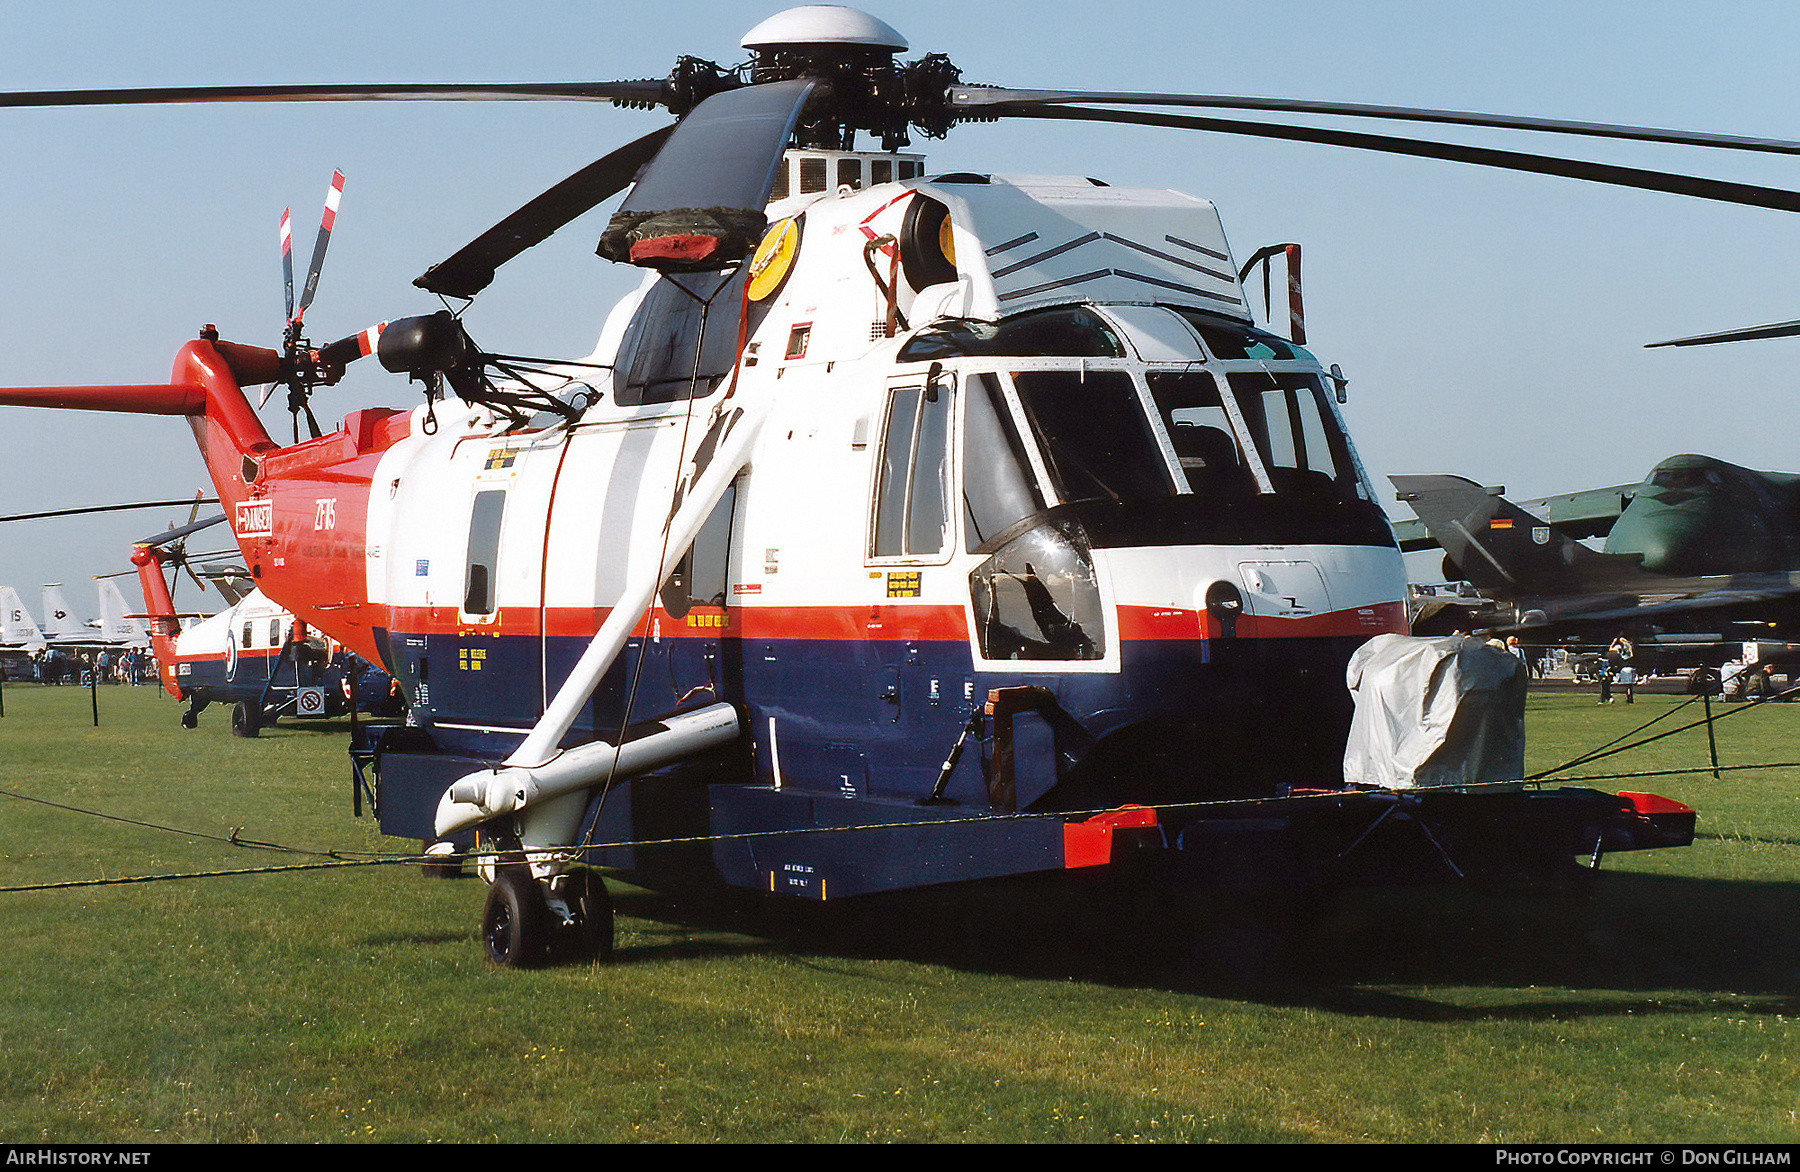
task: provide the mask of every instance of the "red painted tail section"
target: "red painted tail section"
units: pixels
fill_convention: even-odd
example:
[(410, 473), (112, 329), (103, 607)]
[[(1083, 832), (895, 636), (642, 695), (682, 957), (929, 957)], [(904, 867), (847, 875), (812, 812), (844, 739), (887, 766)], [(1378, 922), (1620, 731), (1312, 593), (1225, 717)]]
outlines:
[[(282, 360), (278, 352), (203, 337), (182, 347), (168, 384), (16, 388), (0, 388), (0, 404), (186, 417), (252, 577), (268, 597), (372, 662), (385, 661), (375, 630), (387, 626), (385, 608), (371, 607), (367, 598), (364, 530), (369, 485), (381, 452), (409, 433), (406, 414), (380, 409), (355, 412), (337, 432), (282, 449), (271, 440), (241, 387), (276, 381)], [(138, 564), (146, 585), (161, 572)], [(172, 604), (159, 608), (173, 616)]]
[(153, 547), (137, 546), (133, 551), (131, 559), (138, 571), (153, 650), (159, 666), (160, 683), (171, 695), (180, 698), (180, 690), (174, 679), (175, 643), (180, 627), (167, 583), (163, 576), (161, 556)]

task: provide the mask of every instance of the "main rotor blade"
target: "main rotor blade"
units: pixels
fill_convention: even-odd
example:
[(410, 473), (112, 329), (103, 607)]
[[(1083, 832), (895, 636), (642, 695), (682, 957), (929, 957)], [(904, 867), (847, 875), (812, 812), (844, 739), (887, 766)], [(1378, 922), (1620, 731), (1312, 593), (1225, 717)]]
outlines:
[(1754, 327), (1749, 327), (1646, 344), (1646, 348), (1674, 346), (1696, 346), (1748, 340), (1757, 340), (1800, 336), (1800, 320), (1796, 320)]
[(640, 170), (657, 154), (674, 129), (673, 124), (648, 134), (591, 163), (530, 201), (444, 261), (433, 266), (413, 282), (416, 287), (447, 296), (471, 298), (493, 281), (497, 268), (628, 186)]
[(808, 78), (743, 87), (709, 96), (686, 115), (640, 176), (601, 239), (598, 252), (607, 259), (687, 271), (716, 270), (745, 256), (761, 237), (766, 224), (765, 209), (784, 152), (803, 109), (820, 82)]
[(1096, 105), (1181, 106), (1313, 114), (1499, 128), (1787, 154), (1800, 154), (1800, 142), (1690, 131), (1420, 108), (1254, 97), (1149, 93), (1018, 90), (953, 85), (947, 94), (954, 109), (981, 110), (991, 106), (1066, 105), (1073, 103)]
[(986, 112), (997, 116), (1152, 125), (1345, 146), (1365, 150), (1429, 158), (1691, 196), (1715, 201), (1800, 212), (1800, 192), (1670, 173), (1526, 153), (1337, 130), (1138, 111), (1114, 111), (1069, 107), (1029, 105), (1017, 108), (994, 107)]
[[(183, 498), (175, 500), (156, 501), (77, 508), (34, 513), (0, 516), (0, 523), (34, 520), (151, 508), (161, 508), (189, 506), (195, 503), (195, 498)], [(198, 502), (204, 504), (217, 504), (217, 498), (206, 498)]]
[(639, 81), (552, 83), (383, 83), (127, 88), (0, 92), (0, 107), (51, 107), (85, 105), (133, 105), (247, 102), (390, 101), (437, 101), (548, 100), (613, 101), (660, 105), (664, 98), (662, 81)]

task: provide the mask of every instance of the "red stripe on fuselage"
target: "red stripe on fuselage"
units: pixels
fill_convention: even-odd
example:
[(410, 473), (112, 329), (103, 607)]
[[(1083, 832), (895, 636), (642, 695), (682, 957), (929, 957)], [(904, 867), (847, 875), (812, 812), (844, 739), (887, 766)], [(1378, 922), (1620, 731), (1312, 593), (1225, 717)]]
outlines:
[[(1272, 639), (1355, 636), (1371, 637), (1384, 633), (1407, 633), (1405, 603), (1396, 601), (1300, 617), (1275, 617), (1244, 614), (1237, 619), (1235, 637)], [(1118, 608), (1120, 637), (1125, 640), (1162, 640), (1220, 636), (1219, 624), (1204, 612), (1186, 609), (1123, 605)]]
[[(678, 618), (659, 608), (636, 625), (633, 637), (778, 639), (967, 641), (970, 637), (963, 608), (939, 604), (896, 605), (884, 604), (858, 606), (697, 608)], [(468, 623), (454, 607), (392, 607), (389, 612), (391, 630), (399, 632), (491, 637), (544, 635), (555, 638), (590, 638), (610, 612), (609, 608), (500, 608), (490, 622)], [(1240, 638), (1315, 638), (1406, 632), (1404, 603), (1391, 602), (1300, 618), (1241, 617), (1235, 635)], [(1118, 635), (1123, 641), (1167, 641), (1219, 636), (1218, 628), (1201, 612), (1187, 609), (1123, 605), (1118, 608)]]

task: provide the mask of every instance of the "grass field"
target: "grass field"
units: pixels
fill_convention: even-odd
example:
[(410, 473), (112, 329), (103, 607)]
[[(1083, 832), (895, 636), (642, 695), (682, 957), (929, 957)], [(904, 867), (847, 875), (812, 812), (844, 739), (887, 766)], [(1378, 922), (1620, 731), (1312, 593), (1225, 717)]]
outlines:
[[(1268, 974), (1215, 966), (1153, 916), (1049, 914), (1042, 890), (999, 893), (971, 917), (907, 906), (797, 931), (623, 890), (616, 963), (518, 972), (488, 968), (474, 938), (484, 888), (476, 880), (429, 881), (405, 866), (371, 866), (0, 893), (0, 932), (13, 941), (0, 1016), (0, 1141), (1055, 1141), (1795, 1142), (1800, 1123), (1800, 768), (1767, 768), (1595, 783), (1665, 793), (1699, 807), (1701, 839), (1690, 849), (1617, 857), (1585, 900), (1403, 890), (1346, 894), (1320, 913)], [(103, 688), (96, 729), (85, 690), (7, 686), (0, 753), (0, 887), (299, 864), (317, 858), (222, 842), (271, 842), (354, 857), (408, 849), (352, 816), (342, 733), (282, 726), (253, 741), (232, 738), (218, 709), (184, 733), (175, 703), (148, 689)], [(1590, 695), (1533, 695), (1528, 716), (1534, 770), (1568, 760), (1679, 704), (1674, 696), (1597, 709)], [(1723, 764), (1800, 761), (1800, 705), (1760, 705), (1717, 725)], [(1706, 737), (1699, 728), (1574, 771), (1582, 775), (1704, 766)]]

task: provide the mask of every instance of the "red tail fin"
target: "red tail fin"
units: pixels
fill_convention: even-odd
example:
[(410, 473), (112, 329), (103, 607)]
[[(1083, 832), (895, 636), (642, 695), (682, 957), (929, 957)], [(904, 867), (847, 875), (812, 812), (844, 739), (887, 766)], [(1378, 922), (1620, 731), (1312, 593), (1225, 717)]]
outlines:
[(168, 585), (163, 576), (163, 564), (159, 551), (153, 547), (140, 545), (134, 548), (131, 559), (138, 571), (153, 650), (157, 659), (161, 686), (179, 700), (180, 690), (175, 680), (175, 639), (181, 630)]

